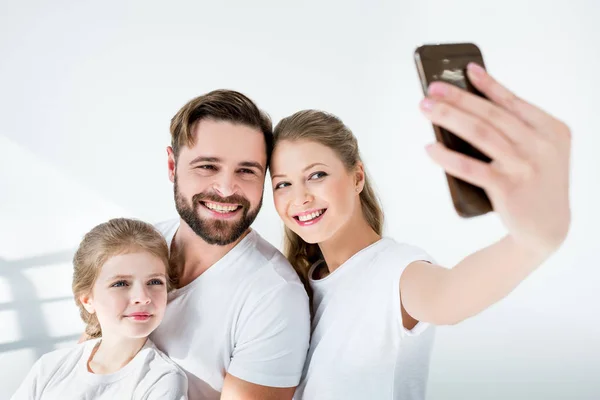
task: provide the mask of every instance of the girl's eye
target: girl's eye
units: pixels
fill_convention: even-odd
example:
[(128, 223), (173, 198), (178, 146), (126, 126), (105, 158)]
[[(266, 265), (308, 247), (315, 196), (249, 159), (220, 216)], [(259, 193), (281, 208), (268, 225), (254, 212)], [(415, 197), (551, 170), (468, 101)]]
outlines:
[(286, 187), (290, 185), (288, 182), (282, 182), (278, 183), (275, 187), (275, 190)]
[(159, 279), (152, 279), (149, 283), (149, 285), (163, 285), (163, 281)]
[(313, 173), (309, 176), (309, 180), (314, 180), (322, 178), (328, 175), (325, 172), (321, 171)]
[(127, 282), (125, 281), (119, 281), (115, 282), (115, 283), (110, 286), (112, 287), (122, 287), (127, 286)]

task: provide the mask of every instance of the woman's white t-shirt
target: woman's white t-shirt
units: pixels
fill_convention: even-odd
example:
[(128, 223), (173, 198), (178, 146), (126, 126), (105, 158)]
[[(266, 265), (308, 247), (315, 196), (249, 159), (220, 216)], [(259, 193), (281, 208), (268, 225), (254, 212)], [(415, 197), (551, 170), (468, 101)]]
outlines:
[[(310, 347), (301, 382), (296, 391), (295, 399), (318, 400), (336, 399), (356, 400), (375, 399), (380, 400), (393, 399), (412, 400), (425, 398), (430, 357), (434, 334), (433, 327), (420, 321), (410, 332), (404, 328), (402, 320), (399, 287), (400, 277), (406, 266), (415, 261), (421, 260), (434, 263), (429, 255), (417, 247), (398, 243), (388, 237), (382, 239), (357, 253), (327, 277), (317, 280), (310, 279), (313, 295), (314, 314)], [(310, 278), (318, 264), (310, 269)]]
[(100, 339), (92, 339), (71, 348), (55, 350), (42, 356), (35, 364), (11, 400), (58, 400), (71, 399), (84, 400), (99, 399), (114, 400), (118, 399), (153, 400), (187, 400), (187, 379), (184, 372), (148, 339), (136, 356), (123, 368), (112, 374), (95, 374), (88, 371), (87, 364), (91, 353)]

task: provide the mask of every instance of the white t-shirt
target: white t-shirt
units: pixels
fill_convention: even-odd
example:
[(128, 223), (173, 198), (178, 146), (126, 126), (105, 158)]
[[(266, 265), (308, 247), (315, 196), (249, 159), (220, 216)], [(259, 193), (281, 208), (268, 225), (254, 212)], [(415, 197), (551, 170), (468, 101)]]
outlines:
[(91, 352), (100, 339), (93, 339), (79, 344), (74, 347), (56, 350), (42, 356), (35, 364), (11, 400), (60, 400), (67, 399), (90, 400), (113, 400), (117, 399), (148, 400), (187, 400), (187, 379), (185, 373), (172, 361), (148, 340), (135, 357), (125, 366), (117, 372), (109, 374), (95, 374), (88, 371), (87, 365)]
[[(342, 399), (346, 400), (385, 399), (420, 400), (425, 398), (430, 356), (434, 333), (428, 324), (420, 322), (410, 331), (404, 328), (402, 320), (399, 287), (400, 276), (409, 263), (419, 260), (434, 262), (427, 254), (418, 248), (404, 244), (400, 244), (389, 238), (382, 239), (357, 253), (332, 273), (321, 280), (311, 280), (315, 314), (312, 326), (312, 339), (302, 380), (295, 394), (295, 399), (313, 400)], [(318, 264), (311, 268), (310, 277)]]
[[(299, 383), (309, 344), (310, 330), (309, 300), (305, 290), (295, 271), (280, 252), (252, 230), (229, 252), (191, 283), (170, 293), (164, 319), (151, 336), (156, 345), (185, 370), (188, 376), (190, 399), (218, 399), (227, 373), (251, 383), (274, 387), (294, 387)], [(180, 223), (178, 219), (155, 225), (170, 245)]]

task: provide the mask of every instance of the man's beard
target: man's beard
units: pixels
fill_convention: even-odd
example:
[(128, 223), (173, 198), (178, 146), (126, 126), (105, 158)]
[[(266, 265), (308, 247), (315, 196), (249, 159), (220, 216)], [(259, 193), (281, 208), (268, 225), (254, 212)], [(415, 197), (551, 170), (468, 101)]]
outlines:
[[(179, 191), (177, 176), (175, 173), (174, 184), (174, 189), (176, 208), (180, 216), (194, 232), (210, 245), (214, 244), (222, 246), (230, 244), (236, 241), (244, 234), (254, 221), (262, 205), (263, 200), (262, 195), (259, 203), (254, 210), (250, 210), (250, 203), (245, 197), (238, 195), (232, 195), (225, 198), (222, 198), (213, 193), (200, 193), (193, 196), (190, 205)], [(206, 201), (230, 204), (237, 204), (241, 206), (241, 216), (237, 221), (233, 221), (214, 219), (211, 220), (199, 217), (198, 207), (205, 207), (199, 202)]]

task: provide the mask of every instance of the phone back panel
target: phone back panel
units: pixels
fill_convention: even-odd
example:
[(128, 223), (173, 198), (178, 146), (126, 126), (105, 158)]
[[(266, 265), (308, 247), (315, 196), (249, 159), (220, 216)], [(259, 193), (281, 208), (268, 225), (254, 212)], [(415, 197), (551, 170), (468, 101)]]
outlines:
[[(468, 43), (425, 45), (418, 48), (415, 52), (415, 60), (423, 88), (423, 93), (427, 94), (428, 85), (435, 81), (443, 81), (449, 83), (485, 98), (469, 81), (466, 74), (466, 67), (469, 62), (475, 62), (485, 68), (482, 55), (476, 45)], [(453, 203), (456, 210), (461, 217), (472, 217), (481, 215), (493, 210), (490, 200), (483, 189), (450, 175), (446, 174)], [(469, 143), (446, 129), (433, 125), (437, 140), (443, 143), (448, 148), (485, 162), (490, 162), (491, 159)]]

